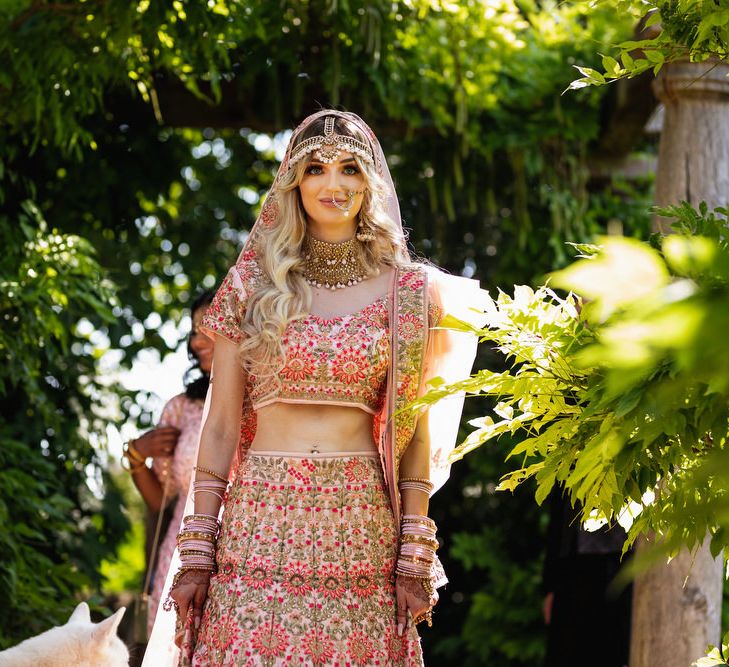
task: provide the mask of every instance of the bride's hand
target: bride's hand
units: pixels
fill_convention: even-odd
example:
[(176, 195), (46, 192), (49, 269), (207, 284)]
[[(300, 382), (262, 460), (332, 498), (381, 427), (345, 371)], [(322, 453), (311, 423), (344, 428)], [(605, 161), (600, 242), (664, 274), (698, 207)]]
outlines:
[(420, 580), (397, 575), (396, 581), (397, 629), (398, 635), (402, 636), (407, 628), (408, 622), (408, 609), (413, 619), (418, 619), (436, 604), (438, 600), (438, 593), (434, 591), (432, 597), (427, 593)]
[(170, 596), (173, 601), (177, 611), (178, 625), (182, 629), (177, 632), (175, 639), (176, 646), (181, 647), (187, 623), (188, 615), (192, 615), (192, 623), (195, 631), (199, 626), (203, 608), (207, 596), (211, 572), (191, 570), (184, 573), (170, 592)]

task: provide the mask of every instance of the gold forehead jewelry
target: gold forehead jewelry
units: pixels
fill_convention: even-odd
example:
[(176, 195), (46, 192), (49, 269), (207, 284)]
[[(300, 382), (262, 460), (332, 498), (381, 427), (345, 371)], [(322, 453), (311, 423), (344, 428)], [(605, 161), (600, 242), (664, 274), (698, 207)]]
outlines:
[(289, 159), (288, 165), (289, 170), (306, 155), (313, 152), (316, 159), (322, 163), (329, 164), (335, 162), (339, 157), (340, 153), (347, 152), (357, 155), (370, 164), (374, 164), (373, 152), (370, 146), (350, 136), (336, 134), (334, 128), (335, 116), (326, 116), (324, 127), (324, 135), (318, 135), (305, 140), (296, 147)]

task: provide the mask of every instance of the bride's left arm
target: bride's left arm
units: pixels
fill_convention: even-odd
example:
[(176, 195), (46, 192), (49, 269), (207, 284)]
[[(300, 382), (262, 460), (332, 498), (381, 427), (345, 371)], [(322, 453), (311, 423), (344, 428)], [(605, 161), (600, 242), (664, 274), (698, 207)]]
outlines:
[[(412, 440), (401, 458), (399, 472), (402, 515), (405, 521), (402, 532), (428, 532), (427, 518), (429, 505), (429, 496), (430, 442), (428, 424), (428, 411), (419, 417)], [(400, 572), (396, 576), (396, 594), (398, 634), (402, 635), (408, 623), (408, 611), (416, 623), (423, 619), (438, 599), (438, 594), (428, 584), (424, 584), (423, 577), (404, 575)], [(416, 540), (410, 543), (411, 549), (408, 553), (402, 546), (409, 538), (402, 535), (399, 551), (397, 571), (414, 566), (414, 572), (422, 566), (412, 557), (413, 547), (423, 549), (423, 543)], [(415, 530), (407, 530), (407, 526)]]
[[(419, 417), (413, 437), (409, 445), (403, 454), (400, 462), (399, 479), (416, 479), (429, 480), (430, 472), (430, 442), (428, 426), (428, 412), (426, 411)], [(429, 494), (423, 491), (409, 488), (401, 489), (402, 515), (416, 515), (427, 516), (429, 504)]]

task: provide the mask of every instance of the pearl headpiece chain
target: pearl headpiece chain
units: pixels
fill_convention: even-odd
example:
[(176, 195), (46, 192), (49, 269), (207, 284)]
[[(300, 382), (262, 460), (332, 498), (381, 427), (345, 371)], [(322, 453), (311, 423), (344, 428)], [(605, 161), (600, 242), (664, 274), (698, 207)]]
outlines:
[(350, 136), (336, 134), (334, 128), (335, 116), (326, 116), (323, 135), (318, 135), (305, 140), (295, 148), (289, 159), (288, 168), (290, 169), (305, 156), (313, 152), (316, 159), (323, 163), (328, 164), (336, 162), (342, 152), (348, 152), (358, 156), (370, 164), (374, 164), (373, 152), (370, 146)]

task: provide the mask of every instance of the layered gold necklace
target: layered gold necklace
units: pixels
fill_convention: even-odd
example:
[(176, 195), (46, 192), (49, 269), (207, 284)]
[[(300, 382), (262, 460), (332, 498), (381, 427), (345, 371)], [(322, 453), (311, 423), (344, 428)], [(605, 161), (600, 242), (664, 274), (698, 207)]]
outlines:
[(357, 284), (365, 278), (365, 272), (357, 256), (356, 247), (357, 242), (356, 237), (342, 243), (331, 243), (319, 240), (307, 234), (303, 244), (304, 268), (304, 277), (309, 284), (316, 287), (333, 290), (342, 289)]

